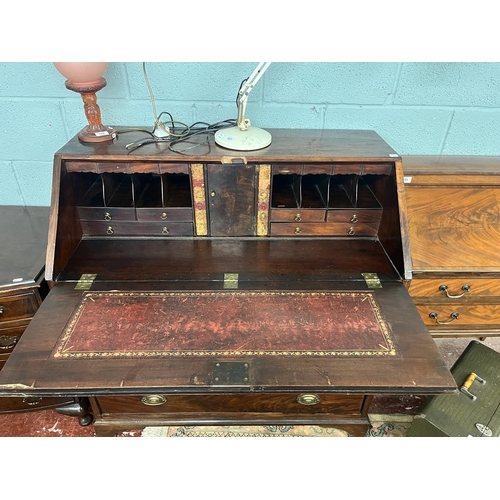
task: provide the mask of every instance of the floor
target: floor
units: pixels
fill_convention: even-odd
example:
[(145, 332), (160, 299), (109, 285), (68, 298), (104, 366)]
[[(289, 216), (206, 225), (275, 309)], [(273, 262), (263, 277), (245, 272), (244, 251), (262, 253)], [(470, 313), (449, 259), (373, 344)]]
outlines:
[[(50, 437), (90, 437), (95, 435), (92, 426), (84, 427), (79, 426), (77, 419), (57, 414), (54, 410), (37, 411), (11, 415), (0, 415), (0, 437), (15, 436)], [(411, 396), (385, 397), (379, 396), (374, 398), (369, 410), (370, 418), (373, 423), (382, 422), (386, 421), (406, 423), (411, 421), (413, 416), (419, 413), (427, 401), (427, 397)], [(436, 344), (445, 361), (450, 368), (467, 346), (472, 339), (465, 338), (463, 339), (435, 339)], [(485, 339), (484, 344), (500, 353), (500, 336)], [(124, 437), (140, 437), (141, 431), (131, 431), (120, 434)], [(387, 415), (391, 415), (391, 419), (387, 419)]]

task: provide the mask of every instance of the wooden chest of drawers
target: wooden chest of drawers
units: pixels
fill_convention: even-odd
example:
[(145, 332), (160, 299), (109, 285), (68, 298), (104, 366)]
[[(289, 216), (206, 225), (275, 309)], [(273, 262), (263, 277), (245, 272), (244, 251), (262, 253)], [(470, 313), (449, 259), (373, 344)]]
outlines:
[(148, 145), (129, 154), (125, 145), (144, 136), (133, 130), (107, 144), (81, 144), (76, 137), (56, 154), (46, 277), (53, 287), (0, 375), (0, 394), (45, 397), (66, 396), (89, 402), (99, 436), (150, 425), (252, 423), (318, 423), (342, 428), (362, 436), (368, 428), (368, 404), (374, 395), (440, 394), (456, 392), (456, 384), (404, 286), (411, 276), (401, 158), (373, 131), (273, 130), (273, 143), (267, 149), (236, 155), (211, 143), (209, 152), (178, 155), (164, 144)]
[(472, 337), (482, 338), (500, 335), (500, 159), (495, 157), (409, 156), (403, 158), (413, 272), (413, 278), (409, 290), (418, 310), (433, 336)]
[[(48, 230), (49, 207), (0, 206), (0, 231), (1, 237), (0, 260), (0, 370), (3, 368), (40, 306), (48, 290), (43, 277)], [(56, 397), (47, 397), (28, 396), (24, 397), (0, 397), (0, 413), (37, 410), (43, 408), (60, 406), (69, 400)]]

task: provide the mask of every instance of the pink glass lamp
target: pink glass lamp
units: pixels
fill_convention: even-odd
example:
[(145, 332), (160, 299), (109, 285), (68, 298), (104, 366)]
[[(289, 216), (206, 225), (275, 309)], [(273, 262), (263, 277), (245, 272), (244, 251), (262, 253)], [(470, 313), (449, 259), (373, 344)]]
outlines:
[(81, 94), (83, 101), (85, 114), (89, 124), (78, 134), (78, 138), (83, 142), (100, 142), (109, 141), (115, 139), (117, 134), (115, 130), (110, 127), (102, 126), (100, 109), (97, 103), (96, 93), (107, 85), (107, 81), (102, 77), (107, 67), (108, 62), (53, 62), (56, 69), (67, 79), (65, 83), (66, 88)]

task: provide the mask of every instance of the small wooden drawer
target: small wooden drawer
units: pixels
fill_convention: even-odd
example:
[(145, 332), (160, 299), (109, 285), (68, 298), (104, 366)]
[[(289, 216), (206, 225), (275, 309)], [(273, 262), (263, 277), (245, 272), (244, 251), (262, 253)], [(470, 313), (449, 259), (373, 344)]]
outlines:
[(193, 218), (193, 210), (190, 208), (136, 208), (137, 220), (142, 221), (155, 221), (192, 222)]
[(0, 325), (6, 322), (18, 320), (26, 318), (31, 318), (35, 313), (39, 306), (39, 301), (38, 294), (33, 290), (21, 294), (11, 295), (0, 295)]
[(82, 227), (84, 234), (91, 236), (107, 236), (111, 237), (126, 236), (156, 236), (160, 237), (179, 236), (193, 236), (193, 224), (186, 222), (144, 222), (140, 221), (132, 222), (104, 222), (82, 221)]
[(378, 231), (378, 227), (373, 225), (365, 224), (359, 222), (355, 224), (329, 223), (271, 223), (271, 235), (276, 236), (342, 236), (346, 237), (351, 236), (376, 236)]
[(168, 395), (163, 394), (138, 396), (97, 397), (98, 403), (103, 414), (120, 414), (197, 413), (236, 413), (240, 412), (251, 413), (308, 414), (327, 414), (360, 416), (365, 398), (361, 395), (305, 394), (240, 394), (218, 395)]
[(500, 329), (500, 303), (486, 303), (482, 304), (460, 303), (455, 304), (431, 303), (422, 304), (416, 303), (416, 307), (425, 324), (430, 330), (443, 329), (458, 329), (483, 328), (487, 330), (493, 328)]
[(134, 208), (112, 207), (85, 207), (81, 206), (77, 208), (81, 220), (98, 221), (131, 221), (136, 219), (136, 213)]
[(500, 297), (500, 278), (477, 278), (469, 276), (461, 277), (452, 277), (434, 278), (413, 278), (410, 284), (409, 289), (410, 296), (414, 298), (434, 298), (438, 297), (452, 301), (455, 300), (473, 300), (479, 297)]
[(346, 223), (354, 224), (361, 223), (371, 224), (378, 227), (382, 216), (382, 210), (375, 209), (371, 210), (356, 209), (342, 209), (328, 210), (327, 217), (327, 222)]
[(279, 209), (275, 208), (271, 210), (271, 221), (276, 222), (325, 222), (326, 210), (317, 209)]
[[(63, 407), (63, 406), (72, 402), (74, 398), (64, 397), (36, 397), (32, 396), (26, 397), (9, 397), (0, 397), (0, 413), (12, 413), (32, 411), (36, 411), (42, 409)], [(0, 360), (0, 368), (2, 362)]]

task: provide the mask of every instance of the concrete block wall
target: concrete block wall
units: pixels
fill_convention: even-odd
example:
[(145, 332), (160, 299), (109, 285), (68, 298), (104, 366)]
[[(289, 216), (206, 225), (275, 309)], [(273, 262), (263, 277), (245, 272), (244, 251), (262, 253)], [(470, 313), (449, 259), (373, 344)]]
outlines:
[[(250, 96), (246, 115), (254, 125), (265, 128), (374, 129), (400, 154), (500, 155), (500, 62), (409, 63), (396, 62), (340, 63), (278, 62), (271, 65)], [(80, 96), (64, 88), (64, 79), (50, 62), (0, 62), (0, 204), (49, 205), (52, 177), (52, 159), (55, 151), (87, 124)], [(244, 62), (200, 63), (192, 62), (158, 63), (146, 63), (147, 75), (154, 93), (157, 112), (169, 112), (175, 120), (189, 125), (198, 121), (212, 123), (236, 117), (235, 99), (241, 81), (250, 75), (257, 63)], [(97, 94), (104, 124), (116, 126), (152, 126), (155, 118), (141, 62), (111, 62), (104, 76), (109, 84)]]

